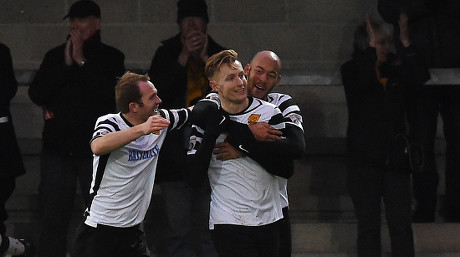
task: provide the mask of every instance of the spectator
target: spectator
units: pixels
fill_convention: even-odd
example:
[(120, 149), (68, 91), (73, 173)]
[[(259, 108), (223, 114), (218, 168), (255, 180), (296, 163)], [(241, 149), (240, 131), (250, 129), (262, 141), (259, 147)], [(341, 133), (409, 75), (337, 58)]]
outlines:
[(12, 59), (9, 48), (5, 45), (0, 43), (0, 142), (2, 142), (0, 148), (0, 256), (8, 255), (9, 256), (33, 256), (34, 252), (33, 245), (24, 239), (18, 239), (6, 236), (6, 227), (5, 222), (8, 218), (5, 205), (16, 187), (16, 177), (23, 175), (26, 171), (23, 162), (20, 150), (17, 142), (10, 110), (10, 102), (17, 92), (18, 86), (15, 76), (12, 63)]
[[(254, 160), (247, 156), (223, 161), (218, 160), (212, 152), (216, 143), (223, 142), (229, 135), (225, 132), (229, 119), (246, 125), (258, 122), (266, 122), (274, 126), (282, 126), (284, 121), (281, 113), (276, 106), (252, 97), (248, 97), (246, 88), (247, 84), (242, 65), (237, 59), (237, 53), (232, 50), (226, 50), (210, 57), (206, 65), (205, 71), (211, 86), (219, 95), (221, 109), (216, 108), (216, 100), (206, 99), (195, 105), (192, 115), (192, 133), (189, 152), (190, 183), (194, 185), (200, 184), (207, 173), (212, 191), (210, 208), (209, 227), (212, 231), (214, 243), (219, 256), (279, 256), (279, 221), (282, 217), (282, 211), (278, 180), (275, 175), (271, 174)], [(292, 171), (279, 170), (278, 176), (289, 177)]]
[(67, 42), (47, 52), (29, 88), (29, 95), (32, 101), (43, 108), (45, 121), (43, 133), (43, 147), (40, 159), (39, 209), (40, 215), (40, 230), (38, 256), (43, 257), (66, 257), (66, 251), (68, 228), (74, 205), (74, 199), (78, 180), (85, 205), (89, 203), (89, 191), (91, 179), (92, 154), (88, 144), (96, 119), (103, 114), (115, 111), (114, 90), (116, 79), (124, 73), (124, 55), (119, 50), (102, 43), (100, 38), (101, 12), (99, 6), (92, 1), (86, 0), (74, 2), (65, 18), (70, 18), (70, 30)]
[(347, 145), (348, 149), (347, 163), (348, 185), (358, 223), (357, 253), (359, 257), (381, 256), (380, 228), (381, 224), (381, 204), (382, 198), (385, 205), (385, 214), (389, 230), (392, 256), (399, 257), (409, 257), (414, 256), (414, 246), (411, 219), (410, 171), (409, 163), (404, 154), (404, 145), (400, 144), (400, 138), (405, 136), (404, 117), (404, 95), (411, 92), (411, 87), (421, 84), (429, 79), (429, 73), (423, 65), (422, 57), (411, 47), (411, 43), (408, 37), (407, 18), (406, 14), (401, 14), (399, 22), (400, 32), (400, 42), (394, 42), (403, 44), (396, 56), (389, 51), (392, 43), (392, 30), (388, 29), (389, 24), (375, 23), (368, 17), (366, 24), (358, 26), (355, 33), (353, 59), (342, 66), (341, 71), (348, 109)]
[[(164, 108), (179, 108), (191, 106), (208, 93), (210, 89), (204, 70), (205, 63), (209, 56), (224, 49), (215, 42), (207, 32), (207, 25), (209, 21), (206, 2), (202, 0), (179, 0), (177, 4), (177, 21), (180, 33), (162, 42), (162, 46), (158, 48), (153, 58), (149, 72), (153, 82), (162, 94)], [(207, 228), (210, 192), (209, 185), (205, 184), (197, 189), (189, 189), (184, 180), (186, 152), (189, 140), (185, 140), (187, 128), (185, 127), (168, 134), (161, 152), (158, 165), (158, 174), (156, 182), (159, 183), (164, 201), (167, 220), (167, 252), (170, 257), (178, 256), (182, 257), (200, 255), (208, 257), (217, 256)], [(197, 246), (193, 247), (190, 239), (192, 230), (194, 239), (198, 242)], [(194, 221), (199, 230), (194, 232), (193, 227)], [(197, 253), (192, 248), (198, 248)]]
[[(445, 159), (445, 208), (444, 219), (449, 222), (460, 222), (460, 100), (460, 88), (458, 84), (448, 85), (422, 85), (412, 98), (410, 104), (412, 108), (409, 116), (410, 134), (415, 142), (423, 147), (423, 164), (420, 172), (413, 173), (413, 192), (416, 203), (412, 221), (425, 223), (435, 221), (438, 192), (439, 177), (435, 155), (435, 142), (439, 113), (442, 117), (444, 137), (446, 142)], [(409, 27), (411, 32), (410, 37), (413, 47), (424, 55), (426, 65), (430, 68), (443, 69), (460, 67), (460, 51), (458, 47), (460, 43), (460, 1), (454, 0), (434, 1), (436, 0), (412, 1), (379, 0), (379, 12), (389, 23), (396, 23), (395, 12), (405, 10), (411, 20)]]
[(173, 129), (179, 128), (187, 122), (189, 114), (188, 109), (174, 110), (157, 109), (161, 102), (156, 89), (147, 76), (128, 72), (120, 79), (115, 89), (117, 106), (121, 113), (104, 115), (97, 120), (91, 142), (91, 148), (94, 154), (94, 161), (93, 178), (91, 190), (91, 201), (85, 213), (85, 219), (77, 230), (72, 256), (77, 257), (131, 257), (150, 256), (144, 237), (144, 233), (141, 226), (151, 200), (156, 170), (157, 158), (167, 133)]

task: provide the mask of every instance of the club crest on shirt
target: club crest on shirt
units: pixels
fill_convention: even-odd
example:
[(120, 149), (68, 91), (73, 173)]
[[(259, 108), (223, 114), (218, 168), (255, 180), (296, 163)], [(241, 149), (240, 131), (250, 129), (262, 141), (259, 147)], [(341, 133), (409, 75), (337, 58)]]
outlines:
[(248, 119), (248, 123), (251, 125), (252, 125), (258, 122), (259, 119), (261, 115), (259, 114), (251, 114)]

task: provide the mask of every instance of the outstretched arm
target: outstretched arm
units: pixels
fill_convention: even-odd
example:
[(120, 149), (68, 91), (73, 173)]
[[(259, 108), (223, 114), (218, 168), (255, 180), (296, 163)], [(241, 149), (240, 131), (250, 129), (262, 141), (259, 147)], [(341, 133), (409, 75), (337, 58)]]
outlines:
[(114, 132), (110, 132), (100, 137), (95, 138), (91, 143), (91, 149), (95, 155), (102, 155), (107, 154), (115, 150), (120, 148), (136, 139), (140, 137), (163, 129), (168, 127), (170, 123), (168, 120), (158, 115), (152, 116), (145, 122), (128, 129)]
[(408, 18), (405, 13), (401, 13), (400, 17), (398, 22), (400, 30), (400, 40), (403, 47), (401, 50), (400, 54), (403, 61), (403, 64), (400, 71), (401, 77), (405, 80), (408, 85), (419, 85), (425, 83), (430, 77), (429, 71), (424, 64), (425, 64), (423, 56), (419, 53), (411, 46), (411, 42), (409, 36), (408, 22)]

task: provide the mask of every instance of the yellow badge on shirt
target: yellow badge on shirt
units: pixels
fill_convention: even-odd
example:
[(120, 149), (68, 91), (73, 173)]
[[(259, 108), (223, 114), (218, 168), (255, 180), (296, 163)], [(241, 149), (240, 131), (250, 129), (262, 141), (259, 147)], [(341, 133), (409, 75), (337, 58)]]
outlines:
[(259, 114), (251, 114), (248, 119), (248, 123), (251, 125), (252, 125), (258, 122), (259, 119), (261, 115)]

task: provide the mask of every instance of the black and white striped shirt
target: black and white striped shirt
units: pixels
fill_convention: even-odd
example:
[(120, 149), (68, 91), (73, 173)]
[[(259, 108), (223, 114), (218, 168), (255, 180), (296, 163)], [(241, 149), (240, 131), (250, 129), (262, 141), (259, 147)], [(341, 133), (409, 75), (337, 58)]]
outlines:
[[(166, 129), (161, 130), (157, 133), (142, 136), (122, 147), (113, 151), (107, 155), (99, 156), (94, 155), (93, 166), (93, 178), (90, 191), (91, 201), (90, 205), (87, 209), (85, 223), (90, 226), (95, 227), (100, 224), (116, 227), (131, 227), (140, 224), (143, 220), (147, 211), (152, 195), (158, 157), (162, 145), (168, 131), (182, 126), (187, 122), (189, 115), (189, 110), (185, 109), (171, 110), (160, 109), (159, 114), (170, 121), (170, 126)], [(127, 129), (134, 126), (119, 113), (117, 114), (108, 114), (97, 119), (92, 140), (109, 133)]]

